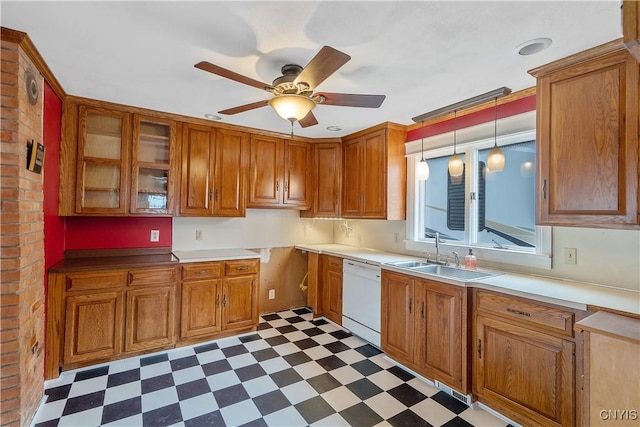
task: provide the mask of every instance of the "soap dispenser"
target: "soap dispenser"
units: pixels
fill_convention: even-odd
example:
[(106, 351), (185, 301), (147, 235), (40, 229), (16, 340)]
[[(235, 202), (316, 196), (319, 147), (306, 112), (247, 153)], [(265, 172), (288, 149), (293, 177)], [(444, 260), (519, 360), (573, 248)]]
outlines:
[(472, 249), (469, 249), (469, 253), (465, 257), (465, 268), (469, 270), (476, 270), (477, 268), (477, 261), (476, 257), (472, 254)]

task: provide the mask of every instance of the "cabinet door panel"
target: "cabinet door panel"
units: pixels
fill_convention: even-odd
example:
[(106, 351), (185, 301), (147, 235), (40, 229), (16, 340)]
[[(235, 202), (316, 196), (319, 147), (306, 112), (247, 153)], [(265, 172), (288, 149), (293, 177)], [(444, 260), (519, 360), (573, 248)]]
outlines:
[(245, 215), (245, 193), (249, 151), (248, 140), (248, 134), (231, 130), (219, 129), (216, 134), (216, 149), (214, 195), (214, 215), (219, 216), (241, 217)]
[(292, 205), (302, 207), (309, 207), (311, 202), (311, 194), (312, 190), (311, 183), (311, 146), (309, 143), (296, 141), (285, 141), (284, 184), (284, 195), (283, 204)]
[(418, 345), (416, 355), (416, 362), (428, 378), (437, 379), (452, 387), (462, 388), (462, 365), (463, 361), (462, 350), (462, 290), (454, 286), (442, 284), (431, 281), (416, 281), (416, 299), (420, 306), (415, 309), (419, 310), (420, 326)]
[(478, 316), (476, 325), (478, 338), (476, 358), (476, 393), (486, 398), (488, 402), (494, 401), (513, 410), (523, 418), (547, 425), (573, 425), (574, 391), (574, 364), (573, 360), (574, 346), (572, 342), (538, 333), (490, 318)]
[(364, 171), (362, 213), (363, 217), (384, 219), (386, 215), (386, 178), (387, 174), (385, 140), (384, 132), (378, 132), (364, 138), (363, 142), (364, 146), (364, 152), (363, 167)]
[(538, 108), (538, 163), (541, 169), (538, 186), (537, 223), (542, 224), (636, 224), (638, 220), (638, 78), (640, 66), (625, 50), (593, 58), (539, 77), (537, 86)]
[(129, 175), (128, 171), (130, 142), (130, 114), (119, 111), (81, 106), (79, 110), (76, 203), (76, 213), (91, 214), (123, 214), (127, 212), (129, 189)]
[(203, 335), (207, 335), (221, 330), (221, 309), (222, 279), (188, 282), (183, 282), (182, 288), (181, 327), (181, 338), (187, 338)]
[(281, 139), (252, 135), (251, 137), (250, 160), (250, 183), (248, 207), (260, 207), (278, 205), (282, 203), (283, 188), (284, 184), (282, 175), (283, 165), (283, 144)]
[(331, 218), (340, 216), (340, 198), (342, 166), (342, 152), (340, 144), (317, 144), (314, 148), (315, 152), (314, 177), (315, 190), (314, 192), (313, 215), (319, 217)]
[(382, 349), (390, 356), (402, 362), (413, 363), (413, 358), (415, 337), (414, 332), (414, 311), (415, 307), (414, 292), (414, 280), (406, 276), (382, 271), (382, 302), (381, 337)]
[(258, 302), (257, 293), (256, 276), (245, 276), (241, 277), (225, 278), (223, 292), (223, 323), (225, 329), (253, 326), (257, 323), (258, 315)]
[(125, 346), (125, 351), (136, 351), (156, 348), (168, 345), (175, 341), (175, 291), (173, 286), (170, 287), (138, 289), (127, 292), (127, 308)]
[(358, 140), (354, 141), (345, 142), (344, 149), (344, 159), (343, 172), (344, 170), (342, 213), (344, 217), (359, 217), (361, 212), (362, 189), (363, 185), (362, 178), (363, 174), (362, 167), (363, 145)]
[(122, 347), (123, 303), (122, 292), (106, 292), (93, 294), (69, 296), (66, 300), (66, 309), (64, 359), (65, 364), (87, 361), (115, 356), (121, 353)]
[(187, 215), (193, 215), (208, 216), (212, 214), (211, 195), (212, 189), (211, 185), (214, 161), (214, 130), (205, 126), (185, 125), (183, 130), (182, 151), (182, 162), (180, 208), (180, 214)]

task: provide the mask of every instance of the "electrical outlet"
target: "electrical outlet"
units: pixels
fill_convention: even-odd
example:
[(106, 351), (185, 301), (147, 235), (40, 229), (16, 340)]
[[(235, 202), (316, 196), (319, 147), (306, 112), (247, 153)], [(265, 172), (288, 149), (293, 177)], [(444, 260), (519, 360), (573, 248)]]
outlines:
[(268, 294), (268, 298), (271, 300), (271, 299), (275, 299), (275, 289), (270, 289)]
[(159, 242), (159, 230), (151, 230), (150, 237), (150, 242)]
[(201, 230), (196, 230), (196, 234), (195, 239), (198, 240), (202, 240), (203, 235), (203, 231)]
[(564, 260), (565, 264), (574, 265), (576, 265), (577, 261), (577, 249), (575, 248), (564, 248)]

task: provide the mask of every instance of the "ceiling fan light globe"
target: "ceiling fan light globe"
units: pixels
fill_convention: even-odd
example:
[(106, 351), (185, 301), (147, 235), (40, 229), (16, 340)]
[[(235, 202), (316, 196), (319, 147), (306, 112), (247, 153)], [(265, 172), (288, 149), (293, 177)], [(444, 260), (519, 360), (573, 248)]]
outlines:
[(504, 170), (505, 161), (505, 157), (503, 152), (496, 144), (490, 151), (487, 158), (487, 167), (490, 172), (500, 172)]
[(429, 168), (427, 161), (424, 159), (422, 159), (417, 163), (416, 168), (416, 179), (420, 181), (424, 181), (428, 180), (430, 171)]
[(464, 164), (461, 158), (458, 154), (454, 154), (450, 157), (448, 165), (448, 169), (450, 176), (454, 177), (458, 177), (462, 176), (464, 169)]
[(275, 96), (269, 101), (269, 105), (273, 108), (280, 117), (286, 120), (293, 121), (298, 121), (303, 119), (315, 107), (316, 103), (311, 98), (304, 96), (292, 94), (284, 94)]

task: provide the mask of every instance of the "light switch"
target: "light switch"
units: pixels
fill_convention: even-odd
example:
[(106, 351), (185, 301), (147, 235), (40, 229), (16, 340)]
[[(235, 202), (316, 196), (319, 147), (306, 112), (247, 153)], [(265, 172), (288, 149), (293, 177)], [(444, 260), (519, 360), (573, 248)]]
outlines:
[(567, 264), (572, 265), (576, 265), (577, 263), (577, 249), (575, 248), (565, 248), (564, 251), (564, 263)]

